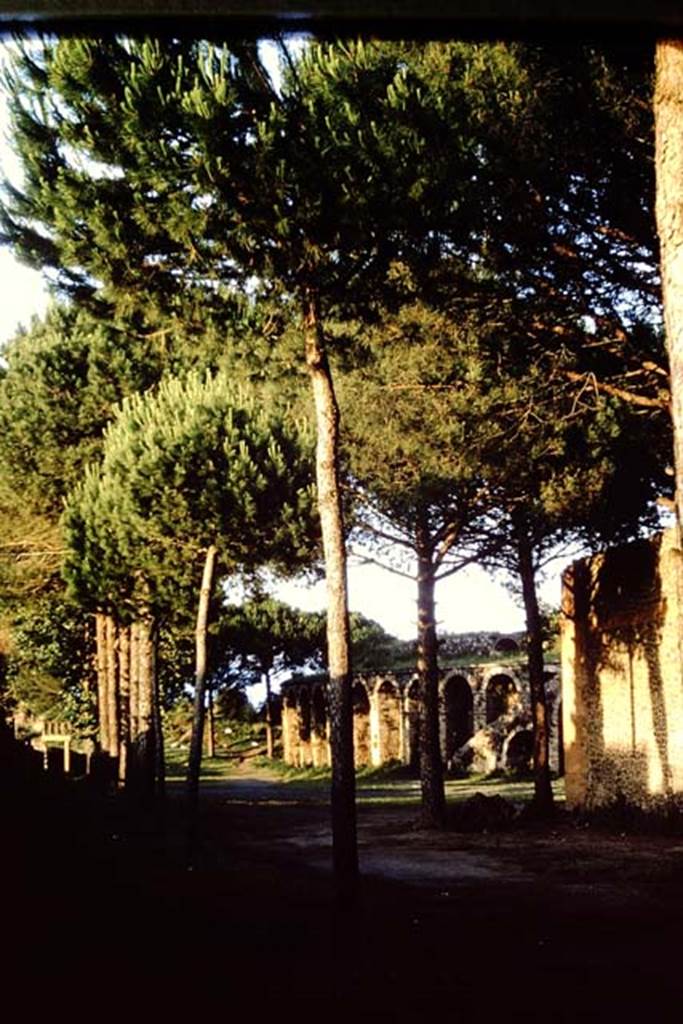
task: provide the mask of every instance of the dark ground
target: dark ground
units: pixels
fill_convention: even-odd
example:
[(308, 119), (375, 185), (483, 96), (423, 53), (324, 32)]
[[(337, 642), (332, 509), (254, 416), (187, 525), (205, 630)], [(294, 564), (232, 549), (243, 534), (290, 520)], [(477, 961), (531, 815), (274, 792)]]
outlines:
[(203, 786), (201, 839), (193, 871), (184, 867), (179, 790), (171, 787), (164, 831), (110, 799), (103, 804), (83, 786), (66, 790), (56, 781), (30, 800), (7, 800), (3, 874), (3, 993), (12, 1005), (61, 1016), (136, 1019), (151, 1012), (172, 1019), (204, 1015), (283, 1021), (423, 1020), (434, 1014), (445, 1021), (531, 1020), (566, 1021), (679, 1018), (683, 986), (683, 837), (624, 835), (578, 824), (564, 814), (550, 826), (517, 825), (501, 831), (430, 834), (415, 828), (416, 806), (398, 803), (360, 803), (359, 826), (362, 885), (355, 905), (337, 906), (331, 885), (328, 813), (320, 787), (242, 776)]

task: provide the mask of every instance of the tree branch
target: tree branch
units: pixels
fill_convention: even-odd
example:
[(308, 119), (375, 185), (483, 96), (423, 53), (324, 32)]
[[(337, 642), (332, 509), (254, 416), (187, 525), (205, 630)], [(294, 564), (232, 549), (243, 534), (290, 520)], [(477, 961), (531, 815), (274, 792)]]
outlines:
[(358, 560), (358, 564), (372, 564), (394, 574), (413, 581), (417, 578), (414, 573), (409, 573), (399, 569), (386, 562), (381, 561), (368, 555), (362, 555), (359, 553), (351, 551), (350, 554)]
[(653, 398), (637, 394), (603, 381), (599, 381), (594, 373), (584, 374), (568, 370), (564, 372), (566, 377), (573, 382), (582, 383), (587, 387), (591, 387), (597, 392), (602, 392), (621, 399), (631, 404), (646, 408), (653, 408), (668, 411), (671, 403), (669, 391), (659, 393), (661, 397)]
[(437, 582), (460, 571), (469, 565), (478, 562), (480, 558), (479, 553), (474, 553), (469, 556), (461, 558), (455, 563), (451, 563), (449, 567), (446, 568), (434, 577)]

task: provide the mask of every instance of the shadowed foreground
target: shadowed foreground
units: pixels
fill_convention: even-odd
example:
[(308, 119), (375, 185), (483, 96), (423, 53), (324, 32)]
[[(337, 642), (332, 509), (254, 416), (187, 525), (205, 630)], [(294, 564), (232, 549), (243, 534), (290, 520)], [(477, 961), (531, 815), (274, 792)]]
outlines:
[(179, 1015), (186, 1006), (226, 1014), (248, 1012), (253, 1019), (396, 1020), (447, 1011), (449, 1019), (615, 1020), (621, 1014), (667, 1012), (682, 996), (679, 941), (683, 924), (683, 839), (660, 836), (630, 837), (581, 828), (562, 818), (551, 828), (522, 827), (488, 834), (449, 831), (437, 837), (412, 828), (416, 807), (399, 803), (359, 803), (362, 890), (357, 907), (336, 908), (331, 892), (329, 816), (320, 786), (277, 782), (243, 775), (202, 785), (201, 846), (194, 871), (183, 868), (180, 790), (171, 789), (165, 833), (125, 813), (119, 801), (102, 802), (84, 790), (41, 787), (30, 803), (7, 800), (12, 827), (5, 845), (3, 915), (7, 974), (14, 996), (24, 994), (28, 1005), (39, 997), (88, 1007), (95, 1018), (119, 1015), (126, 1007)]

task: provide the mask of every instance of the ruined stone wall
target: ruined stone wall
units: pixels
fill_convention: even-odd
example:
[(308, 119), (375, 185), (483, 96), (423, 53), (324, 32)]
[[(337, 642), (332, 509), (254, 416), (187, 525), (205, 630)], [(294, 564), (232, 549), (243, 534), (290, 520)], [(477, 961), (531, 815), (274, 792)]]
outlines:
[[(500, 768), (521, 768), (531, 754), (531, 717), (528, 685), (525, 673), (518, 664), (492, 663), (444, 672), (440, 681), (440, 739), (443, 762), (448, 767), (470, 769), (477, 772), (488, 772)], [(417, 677), (410, 672), (357, 675), (353, 684), (354, 749), (356, 766), (379, 766), (390, 761), (399, 761), (417, 766), (419, 759), (419, 727), (420, 705)], [(329, 733), (323, 682), (297, 679), (283, 685), (283, 755), (286, 762), (297, 766), (330, 764)], [(559, 711), (559, 674), (555, 666), (546, 676), (550, 722), (550, 765), (557, 772), (561, 764), (558, 721)]]
[(563, 721), (567, 802), (570, 807), (595, 807), (621, 800), (647, 808), (659, 798), (683, 791), (683, 680), (678, 625), (680, 614), (679, 571), (675, 532), (671, 529), (653, 540), (637, 542), (573, 564), (563, 575), (562, 641)]

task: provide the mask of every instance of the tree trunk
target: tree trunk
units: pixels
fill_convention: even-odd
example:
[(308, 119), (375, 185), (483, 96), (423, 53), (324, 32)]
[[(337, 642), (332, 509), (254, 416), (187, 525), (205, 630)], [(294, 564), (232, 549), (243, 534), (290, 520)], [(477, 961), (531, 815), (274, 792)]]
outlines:
[(215, 754), (215, 730), (214, 713), (213, 690), (210, 684), (207, 687), (207, 758), (214, 758)]
[(130, 625), (129, 654), (129, 743), (127, 759), (126, 782), (127, 786), (132, 792), (140, 787), (141, 771), (140, 762), (141, 732), (139, 703), (140, 691), (140, 624), (137, 620)]
[(195, 690), (193, 719), (187, 778), (187, 821), (188, 859), (192, 858), (196, 833), (199, 780), (201, 766), (208, 659), (207, 641), (210, 604), (214, 580), (217, 549), (212, 544), (207, 550), (199, 597), (195, 634), (196, 646)]
[(547, 707), (545, 688), (542, 628), (536, 589), (535, 571), (531, 544), (522, 524), (517, 533), (517, 552), (526, 618), (528, 647), (528, 664), (533, 730), (533, 756), (534, 788), (533, 809), (540, 817), (552, 814), (554, 808), (549, 763), (549, 737)]
[(129, 721), (130, 743), (132, 748), (136, 744), (140, 729), (139, 702), (140, 676), (140, 624), (136, 621), (130, 625), (129, 659), (130, 664), (129, 671)]
[(138, 720), (134, 749), (135, 769), (135, 787), (144, 803), (152, 803), (154, 795), (155, 765), (154, 707), (154, 618), (147, 612), (138, 622), (137, 639)]
[(683, 522), (683, 39), (659, 40), (656, 47), (656, 71), (654, 105), (656, 146), (655, 153), (656, 175), (656, 215), (660, 246), (660, 261), (666, 337), (670, 367), (676, 489), (676, 504), (679, 527)]
[(330, 738), (332, 765), (331, 806), (334, 874), (340, 897), (354, 891), (358, 872), (356, 826), (352, 691), (345, 543), (339, 474), (339, 413), (330, 369), (325, 350), (317, 296), (313, 291), (306, 291), (303, 307), (306, 361), (313, 392), (317, 429), (316, 478), (325, 567), (327, 598), (327, 637), (329, 684)]
[(441, 829), (445, 823), (445, 796), (443, 770), (439, 737), (439, 711), (438, 670), (434, 592), (435, 588), (434, 569), (426, 524), (422, 516), (416, 531), (416, 547), (418, 558), (418, 588), (417, 609), (418, 613), (417, 668), (420, 691), (420, 772), (422, 799), (421, 818), (424, 827)]
[(267, 753), (267, 758), (272, 759), (274, 755), (274, 746), (272, 714), (272, 695), (270, 679), (270, 672), (267, 668), (263, 674), (266, 692), (265, 713), (266, 731)]
[(155, 794), (161, 801), (165, 796), (165, 752), (163, 731), (162, 705), (158, 669), (158, 644), (159, 634), (157, 622), (153, 626), (151, 637), (152, 683), (153, 705), (152, 709), (153, 723), (153, 740), (155, 787)]
[[(97, 649), (95, 644), (94, 655), (90, 662), (82, 678), (83, 694), (90, 695), (93, 691), (93, 684), (97, 685)], [(86, 618), (83, 629), (83, 638), (85, 651), (89, 648), (93, 639), (92, 628), (92, 623), (90, 619)], [(0, 666), (0, 686), (2, 682), (2, 670)]]
[(98, 735), (100, 749), (102, 753), (108, 755), (109, 749), (109, 711), (107, 697), (107, 660), (106, 637), (106, 615), (102, 612), (96, 612), (96, 654), (97, 676), (98, 714), (98, 724), (99, 728)]
[(106, 632), (107, 688), (107, 699), (109, 730), (109, 744), (108, 751), (113, 761), (117, 762), (119, 751), (119, 707), (117, 649), (117, 624), (112, 614), (106, 616), (105, 628)]
[(120, 743), (118, 773), (118, 780), (120, 785), (125, 785), (127, 776), (128, 762), (128, 755), (130, 743), (130, 627), (119, 627), (118, 658), (118, 668), (120, 703), (119, 713), (120, 717)]

